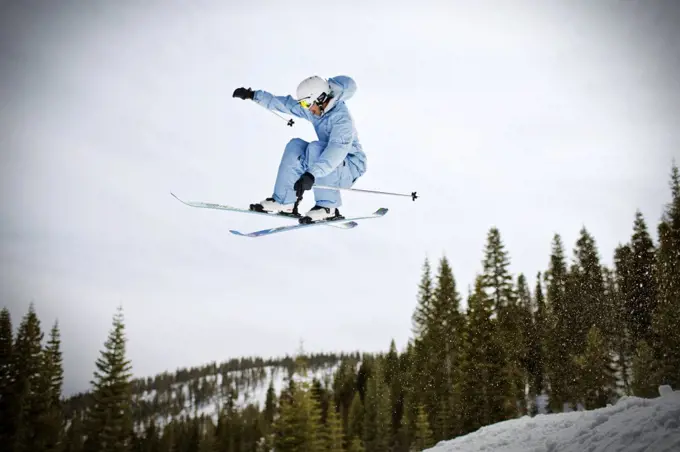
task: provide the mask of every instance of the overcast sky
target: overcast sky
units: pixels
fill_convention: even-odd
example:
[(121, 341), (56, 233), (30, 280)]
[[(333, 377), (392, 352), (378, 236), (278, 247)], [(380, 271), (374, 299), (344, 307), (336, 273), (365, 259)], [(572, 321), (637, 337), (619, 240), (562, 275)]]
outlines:
[[(594, 235), (605, 263), (610, 263), (614, 247), (630, 238), (635, 210), (641, 209), (654, 233), (663, 205), (669, 200), (668, 177), (672, 158), (680, 156), (680, 101), (678, 7), (653, 1), (415, 2), (292, 2), (264, 1), (238, 2), (61, 2), (4, 2), (0, 17), (0, 194), (0, 301), (11, 310), (16, 327), (32, 301), (46, 330), (58, 318), (62, 330), (67, 393), (85, 390), (117, 306), (124, 306), (130, 357), (136, 377), (248, 355), (277, 356), (295, 353), (302, 339), (306, 351), (384, 351), (393, 337), (400, 349), (407, 343), (423, 259), (438, 260), (444, 253), (450, 260), (463, 298), (480, 268), (488, 228), (498, 226), (510, 256), (512, 273), (525, 272), (533, 288), (536, 272), (547, 269), (553, 233), (561, 233), (569, 256), (582, 225)], [(313, 75), (351, 75), (359, 88), (348, 104), (368, 158), (368, 171), (355, 187), (421, 193), (419, 200), (347, 193), (342, 213), (353, 215), (388, 206), (388, 215), (348, 231), (320, 227), (253, 240), (232, 236), (228, 229), (252, 230), (288, 223), (281, 220), (185, 207), (170, 196), (244, 206), (270, 196), (283, 147), (292, 137), (315, 138), (311, 125), (298, 119), (292, 128), (254, 103), (231, 98), (234, 88), (245, 86), (283, 95), (293, 93), (300, 79)]]

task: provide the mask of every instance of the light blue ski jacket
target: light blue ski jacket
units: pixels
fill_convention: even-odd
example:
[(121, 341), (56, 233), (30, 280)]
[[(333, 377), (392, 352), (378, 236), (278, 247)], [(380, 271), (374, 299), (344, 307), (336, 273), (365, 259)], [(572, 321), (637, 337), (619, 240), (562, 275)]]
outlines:
[(346, 158), (356, 178), (362, 175), (366, 170), (366, 157), (360, 144), (354, 123), (345, 102), (353, 96), (356, 91), (356, 82), (348, 76), (336, 76), (328, 80), (332, 90), (333, 97), (324, 113), (320, 116), (316, 116), (308, 110), (302, 108), (292, 96), (276, 96), (263, 90), (255, 91), (253, 100), (265, 108), (309, 120), (313, 125), (320, 142), (325, 143), (326, 147), (317, 161), (313, 163), (308, 170), (316, 179), (324, 177), (334, 171)]

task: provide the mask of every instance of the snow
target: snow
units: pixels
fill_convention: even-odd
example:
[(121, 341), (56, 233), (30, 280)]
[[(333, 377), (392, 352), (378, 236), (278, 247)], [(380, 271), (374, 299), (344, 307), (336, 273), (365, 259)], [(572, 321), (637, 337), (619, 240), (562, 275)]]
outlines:
[[(266, 395), (271, 381), (275, 392), (278, 397), (283, 389), (287, 386), (289, 377), (287, 369), (283, 367), (273, 366), (264, 366), (265, 378), (257, 378), (251, 374), (249, 379), (246, 374), (253, 372), (252, 370), (243, 371), (239, 370), (227, 372), (228, 377), (233, 381), (232, 386), (237, 390), (238, 396), (236, 403), (237, 408), (242, 409), (251, 404), (264, 408)], [(164, 398), (175, 399), (181, 393), (184, 397), (184, 406), (177, 415), (160, 415), (155, 418), (156, 425), (163, 426), (167, 424), (174, 418), (180, 418), (184, 416), (199, 416), (204, 415), (210, 417), (216, 422), (220, 410), (226, 402), (227, 390), (220, 390), (219, 387), (222, 383), (223, 377), (221, 373), (201, 377), (196, 383), (202, 385), (204, 381), (218, 385), (214, 396), (204, 403), (196, 404), (190, 396), (189, 387), (192, 381), (172, 385), (170, 390), (165, 393)], [(330, 383), (340, 363), (336, 363), (309, 370), (306, 375), (293, 374), (293, 381), (310, 383), (315, 378), (323, 384), (327, 379)], [(137, 395), (136, 399), (151, 402), (157, 393), (154, 389)], [(255, 372), (259, 373), (259, 368)]]
[(443, 441), (426, 451), (430, 452), (477, 451), (512, 452), (630, 452), (635, 451), (680, 452), (680, 390), (673, 391), (669, 385), (659, 386), (660, 397), (652, 399), (623, 396), (616, 404), (595, 410), (553, 414), (541, 414), (534, 417), (524, 417), (487, 426), (467, 435), (448, 441)]
[(668, 385), (663, 385), (659, 387), (659, 392), (662, 397), (670, 395), (673, 391), (671, 387)]

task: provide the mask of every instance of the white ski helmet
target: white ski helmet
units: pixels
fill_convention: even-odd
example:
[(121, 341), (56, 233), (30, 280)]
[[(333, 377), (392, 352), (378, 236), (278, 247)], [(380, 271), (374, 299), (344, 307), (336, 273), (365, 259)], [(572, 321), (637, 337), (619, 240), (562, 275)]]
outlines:
[(297, 91), (297, 101), (302, 107), (306, 109), (310, 108), (313, 103), (317, 103), (319, 106), (331, 96), (331, 88), (328, 82), (324, 79), (318, 76), (311, 76), (302, 81), (298, 86)]

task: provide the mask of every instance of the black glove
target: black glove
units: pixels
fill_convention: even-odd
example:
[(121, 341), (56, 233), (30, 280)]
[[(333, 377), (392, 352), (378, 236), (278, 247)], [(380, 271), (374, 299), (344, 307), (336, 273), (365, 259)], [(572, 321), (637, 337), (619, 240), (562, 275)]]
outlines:
[(294, 185), (294, 188), (298, 197), (301, 197), (306, 190), (310, 190), (314, 184), (315, 178), (311, 173), (305, 172), (298, 180)]
[(252, 100), (254, 97), (254, 91), (249, 88), (245, 88), (241, 87), (236, 89), (233, 93), (233, 97), (237, 97), (243, 99), (243, 100), (250, 99)]

